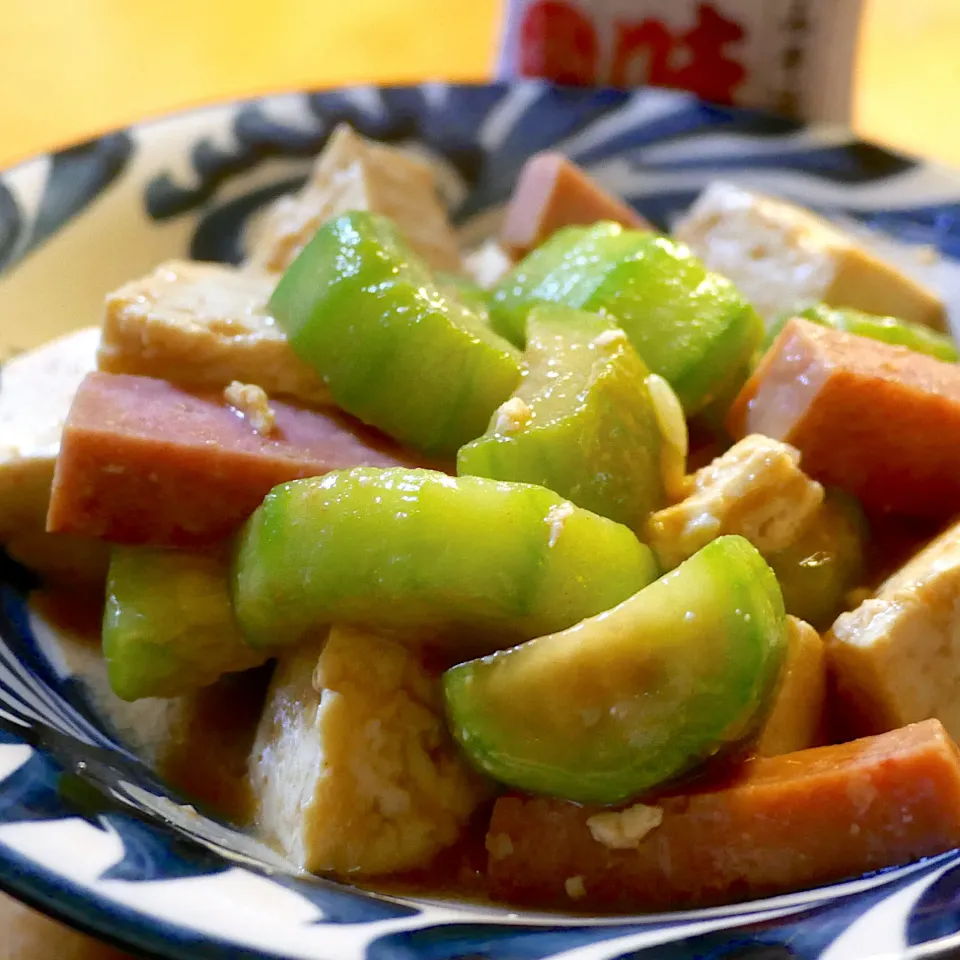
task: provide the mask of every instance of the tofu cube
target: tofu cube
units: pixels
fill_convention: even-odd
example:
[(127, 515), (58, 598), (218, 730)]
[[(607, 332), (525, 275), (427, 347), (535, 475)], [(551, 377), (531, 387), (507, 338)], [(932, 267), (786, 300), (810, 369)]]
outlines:
[(85, 375), (95, 369), (99, 330), (93, 327), (74, 331), (5, 363), (0, 376), (0, 541), (12, 557), (52, 579), (98, 580), (106, 570), (106, 553), (103, 547), (84, 538), (47, 535), (44, 530), (56, 460), (63, 430), (75, 394)]
[(709, 185), (674, 231), (677, 237), (686, 244), (713, 270), (731, 279), (767, 321), (820, 302), (921, 323), (942, 330), (946, 328), (946, 311), (940, 298), (890, 263), (882, 261), (847, 233), (811, 212), (782, 199), (762, 195), (723, 181)]
[(250, 774), (257, 820), (262, 831), (299, 868), (342, 876), (379, 875), (420, 867), (457, 839), (473, 810), (490, 793), (485, 783), (466, 765), (446, 731), (438, 682), (423, 669), (414, 653), (379, 637), (353, 629), (334, 627), (325, 646), (308, 644), (278, 662), (251, 756)]
[(823, 487), (800, 470), (800, 453), (788, 444), (757, 434), (746, 437), (694, 475), (692, 493), (684, 499), (653, 514), (648, 522), (647, 539), (665, 569), (672, 569), (714, 539), (725, 534), (740, 534), (766, 555), (789, 546), (812, 519), (823, 501)]
[(262, 218), (251, 239), (248, 255), (248, 265), (273, 273), (283, 272), (326, 221), (351, 210), (366, 210), (389, 217), (413, 248), (434, 270), (457, 271), (462, 265), (456, 236), (438, 195), (434, 172), (428, 164), (397, 148), (371, 143), (343, 123), (336, 129), (317, 161), (306, 185), (297, 195), (279, 199)]
[(787, 652), (779, 688), (770, 713), (757, 742), (756, 756), (777, 756), (811, 748), (818, 744), (826, 695), (826, 662), (823, 643), (820, 636), (814, 628), (804, 621), (792, 616), (787, 616)]
[(107, 372), (149, 376), (193, 387), (223, 388), (235, 381), (261, 386), (271, 396), (291, 397), (310, 405), (331, 405), (329, 391), (317, 373), (294, 353), (284, 334), (266, 310), (277, 277), (217, 264), (169, 261), (145, 277), (129, 282), (107, 296), (102, 337), (97, 359), (99, 368)]
[(826, 638), (828, 657), (842, 693), (854, 707), (859, 721), (871, 730), (882, 731), (932, 717), (938, 718), (953, 738), (960, 739), (960, 523), (951, 526), (879, 587), (874, 596), (838, 618)]

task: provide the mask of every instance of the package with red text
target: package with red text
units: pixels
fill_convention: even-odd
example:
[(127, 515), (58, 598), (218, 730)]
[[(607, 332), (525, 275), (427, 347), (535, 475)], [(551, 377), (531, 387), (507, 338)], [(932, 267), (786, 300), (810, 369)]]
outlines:
[(566, 84), (628, 87), (646, 84), (687, 89), (712, 102), (763, 108), (806, 119), (847, 121), (850, 114), (860, 0), (545, 0), (509, 0), (499, 59), (500, 77), (539, 77)]

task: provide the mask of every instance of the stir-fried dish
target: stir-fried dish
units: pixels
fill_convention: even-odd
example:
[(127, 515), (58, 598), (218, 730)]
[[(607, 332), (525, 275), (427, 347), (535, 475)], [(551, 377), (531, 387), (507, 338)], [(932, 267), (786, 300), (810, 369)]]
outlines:
[(518, 181), (498, 241), (465, 257), (437, 196), (432, 167), (398, 149), (365, 141), (347, 127), (336, 130), (303, 190), (268, 209), (251, 232), (243, 266), (173, 261), (107, 295), (102, 326), (78, 331), (6, 364), (0, 396), (0, 541), (43, 582), (36, 609), (59, 595), (105, 597), (96, 660), (110, 684), (98, 693), (105, 713), (185, 795), (253, 830), (298, 868), (351, 881), (579, 910), (680, 908), (795, 890), (910, 861), (960, 844), (960, 581), (960, 367), (941, 301), (920, 284), (817, 215), (727, 183), (712, 184), (668, 237), (558, 154), (531, 158)]

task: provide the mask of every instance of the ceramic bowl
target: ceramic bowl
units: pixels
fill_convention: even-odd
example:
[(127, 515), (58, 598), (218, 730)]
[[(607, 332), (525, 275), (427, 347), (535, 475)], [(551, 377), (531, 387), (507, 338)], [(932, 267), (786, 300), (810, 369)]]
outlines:
[[(73, 328), (98, 322), (104, 293), (172, 256), (236, 262), (241, 258), (245, 226), (267, 202), (297, 187), (334, 125), (345, 119), (368, 136), (406, 145), (436, 162), (443, 190), (465, 237), (476, 240), (492, 230), (524, 158), (546, 148), (563, 150), (665, 229), (707, 181), (721, 177), (790, 197), (871, 233), (871, 242), (939, 289), (952, 305), (960, 303), (960, 174), (859, 141), (846, 130), (817, 128), (757, 113), (708, 105), (686, 95), (661, 91), (579, 91), (526, 82), (518, 85), (373, 87), (279, 96), (222, 105), (145, 123), (28, 161), (0, 176), (0, 356)], [(31, 578), (6, 560), (0, 572), (0, 886), (61, 919), (146, 955), (172, 958), (291, 957), (315, 960), (560, 960), (734, 958), (850, 960), (931, 955), (960, 945), (960, 853), (955, 852), (818, 890), (709, 910), (611, 918), (525, 913), (452, 901), (380, 896), (292, 872), (277, 855), (249, 836), (183, 803), (133, 751), (97, 691), (96, 666), (78, 656), (65, 634), (31, 606)]]

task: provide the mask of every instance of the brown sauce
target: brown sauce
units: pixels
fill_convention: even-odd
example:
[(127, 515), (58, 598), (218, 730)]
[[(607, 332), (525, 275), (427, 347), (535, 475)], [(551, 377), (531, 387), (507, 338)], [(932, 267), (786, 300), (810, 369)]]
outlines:
[(945, 529), (949, 524), (888, 515), (873, 514), (869, 517), (870, 533), (867, 548), (864, 586), (873, 589), (902, 566), (922, 547)]
[(223, 677), (214, 684), (184, 699), (184, 708), (168, 742), (158, 757), (158, 771), (177, 791), (222, 817), (238, 825), (248, 825), (252, 818), (252, 801), (247, 766), (270, 677), (270, 669), (260, 669)]
[(99, 647), (103, 614), (104, 593), (102, 588), (85, 585), (76, 587), (59, 586), (55, 588), (47, 588), (36, 591), (31, 595), (30, 606), (53, 627), (69, 635), (73, 640), (94, 647)]
[(492, 801), (480, 808), (474, 815), (458, 842), (435, 857), (428, 866), (415, 870), (354, 884), (362, 889), (402, 897), (440, 897), (477, 902), (488, 902), (486, 878), (487, 853), (485, 847), (485, 839), (492, 809)]

